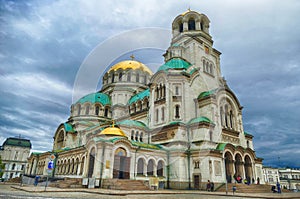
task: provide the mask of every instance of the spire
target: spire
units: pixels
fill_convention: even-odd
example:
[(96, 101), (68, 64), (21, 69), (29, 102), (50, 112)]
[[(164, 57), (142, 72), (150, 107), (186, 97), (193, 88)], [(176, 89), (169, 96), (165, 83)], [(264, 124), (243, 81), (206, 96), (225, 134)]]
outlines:
[(135, 56), (133, 54), (130, 56), (131, 60), (134, 60), (135, 58)]

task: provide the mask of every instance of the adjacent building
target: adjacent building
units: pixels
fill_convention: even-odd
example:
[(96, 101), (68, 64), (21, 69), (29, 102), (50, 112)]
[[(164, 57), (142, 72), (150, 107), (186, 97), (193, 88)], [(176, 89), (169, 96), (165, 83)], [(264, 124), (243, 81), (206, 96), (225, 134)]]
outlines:
[(6, 139), (1, 147), (0, 154), (2, 161), (2, 162), (5, 166), (2, 177), (6, 180), (13, 178), (20, 177), (21, 174), (24, 174), (26, 165), (27, 163), (27, 159), (29, 156), (31, 148), (31, 144), (30, 140), (21, 138), (20, 138), (11, 137)]
[(115, 179), (148, 180), (153, 177), (165, 182), (165, 187), (183, 189), (190, 188), (199, 189), (201, 185), (209, 180), (217, 183), (232, 182), (235, 177), (239, 176), (243, 178), (254, 179), (260, 178), (263, 184), (262, 159), (257, 157), (253, 145), (253, 136), (244, 130), (242, 112), (243, 107), (222, 76), (220, 64), (220, 58), (221, 52), (213, 47), (213, 41), (210, 32), (210, 20), (206, 15), (189, 10), (175, 18), (172, 24), (172, 39), (169, 47), (164, 54), (165, 62), (154, 72), (142, 63), (134, 59), (122, 61), (112, 66), (102, 77), (102, 88), (97, 92), (84, 96), (72, 105), (69, 119), (65, 122), (60, 124), (54, 134), (53, 147), (52, 151), (40, 154), (31, 154), (26, 173), (32, 175), (47, 175), (47, 167), (50, 155), (55, 155), (53, 175), (59, 177), (84, 178), (95, 179), (101, 187), (104, 181)]

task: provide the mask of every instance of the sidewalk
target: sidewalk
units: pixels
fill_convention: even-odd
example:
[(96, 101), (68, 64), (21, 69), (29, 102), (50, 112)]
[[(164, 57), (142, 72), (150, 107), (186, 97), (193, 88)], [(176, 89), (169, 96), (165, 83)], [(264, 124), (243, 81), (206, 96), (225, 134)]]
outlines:
[[(70, 188), (64, 189), (52, 187), (47, 187), (46, 192), (78, 192), (98, 194), (105, 195), (112, 195), (121, 196), (132, 195), (163, 194), (194, 194), (223, 196), (227, 196), (225, 192), (211, 192), (191, 190), (150, 190), (136, 191), (118, 190), (102, 189), (96, 188), (92, 189), (82, 188)], [(284, 193), (280, 194), (272, 193), (257, 193), (253, 194), (253, 193), (249, 194), (243, 193), (235, 193), (233, 196), (232, 192), (228, 192), (228, 196), (233, 197), (257, 198), (265, 198), (269, 199), (274, 198), (290, 198), (299, 199), (300, 197), (300, 193)], [(12, 188), (28, 192), (34, 192), (38, 193), (45, 192), (45, 188), (44, 186), (38, 186), (36, 187), (32, 185), (26, 185), (22, 186), (18, 185), (11, 185)]]

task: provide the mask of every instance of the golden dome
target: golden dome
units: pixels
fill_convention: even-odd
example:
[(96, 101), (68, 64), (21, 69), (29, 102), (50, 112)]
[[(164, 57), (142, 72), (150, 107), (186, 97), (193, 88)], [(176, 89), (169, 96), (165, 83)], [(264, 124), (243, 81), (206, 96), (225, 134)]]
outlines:
[(151, 70), (146, 66), (140, 62), (133, 60), (124, 60), (126, 61), (122, 61), (116, 64), (110, 68), (108, 72), (113, 71), (115, 71), (119, 69), (124, 69), (122, 70), (131, 69), (135, 70), (139, 69), (143, 71), (147, 72), (151, 75), (153, 74)]
[(111, 127), (106, 128), (102, 131), (101, 131), (100, 135), (107, 135), (120, 136), (127, 137), (126, 135), (120, 128), (114, 127), (114, 125)]

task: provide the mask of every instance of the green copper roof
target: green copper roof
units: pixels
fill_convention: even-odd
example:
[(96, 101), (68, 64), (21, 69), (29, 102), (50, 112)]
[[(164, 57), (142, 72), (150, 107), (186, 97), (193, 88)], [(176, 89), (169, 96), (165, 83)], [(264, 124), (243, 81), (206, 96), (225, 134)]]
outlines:
[(216, 90), (218, 89), (212, 89), (214, 90), (206, 91), (205, 91), (199, 94), (198, 99), (204, 98), (216, 93)]
[(244, 135), (246, 135), (253, 136), (253, 135), (245, 131), (244, 130)]
[(139, 93), (138, 93), (130, 98), (129, 103), (130, 104), (131, 104), (139, 100), (143, 100), (145, 97), (149, 97), (150, 95), (150, 91), (151, 90), (147, 89), (143, 91)]
[(191, 65), (190, 63), (180, 58), (172, 58), (172, 59), (168, 61), (163, 65), (159, 67), (158, 71), (164, 70), (175, 69), (186, 69), (184, 70), (188, 69)]
[(98, 102), (105, 106), (105, 105), (110, 104), (111, 104), (111, 101), (109, 96), (103, 93), (98, 93), (98, 92), (96, 93), (92, 93), (85, 96), (78, 100), (76, 103), (86, 103), (84, 102), (96, 103)]
[(195, 68), (194, 68), (188, 73), (191, 75), (197, 71), (199, 70)]
[(7, 138), (3, 144), (3, 146), (8, 145), (12, 146), (25, 147), (31, 148), (31, 144), (30, 140), (19, 138)]
[(188, 123), (190, 124), (204, 122), (214, 124), (209, 118), (203, 116), (201, 117), (191, 119)]
[(225, 147), (226, 147), (227, 143), (219, 143), (217, 147), (216, 148), (217, 150), (224, 151)]
[(158, 150), (162, 149), (162, 146), (157, 144), (149, 144), (141, 142), (139, 142), (131, 140), (132, 145), (137, 146), (143, 148)]
[(123, 120), (116, 123), (118, 125), (122, 125), (133, 126), (145, 128), (147, 127), (144, 123), (140, 121), (130, 120)]
[(172, 121), (168, 124), (170, 125), (174, 125), (178, 124), (185, 125), (185, 123), (178, 121)]
[(68, 123), (64, 123), (64, 128), (66, 132), (75, 132), (75, 130), (74, 130), (72, 125)]

